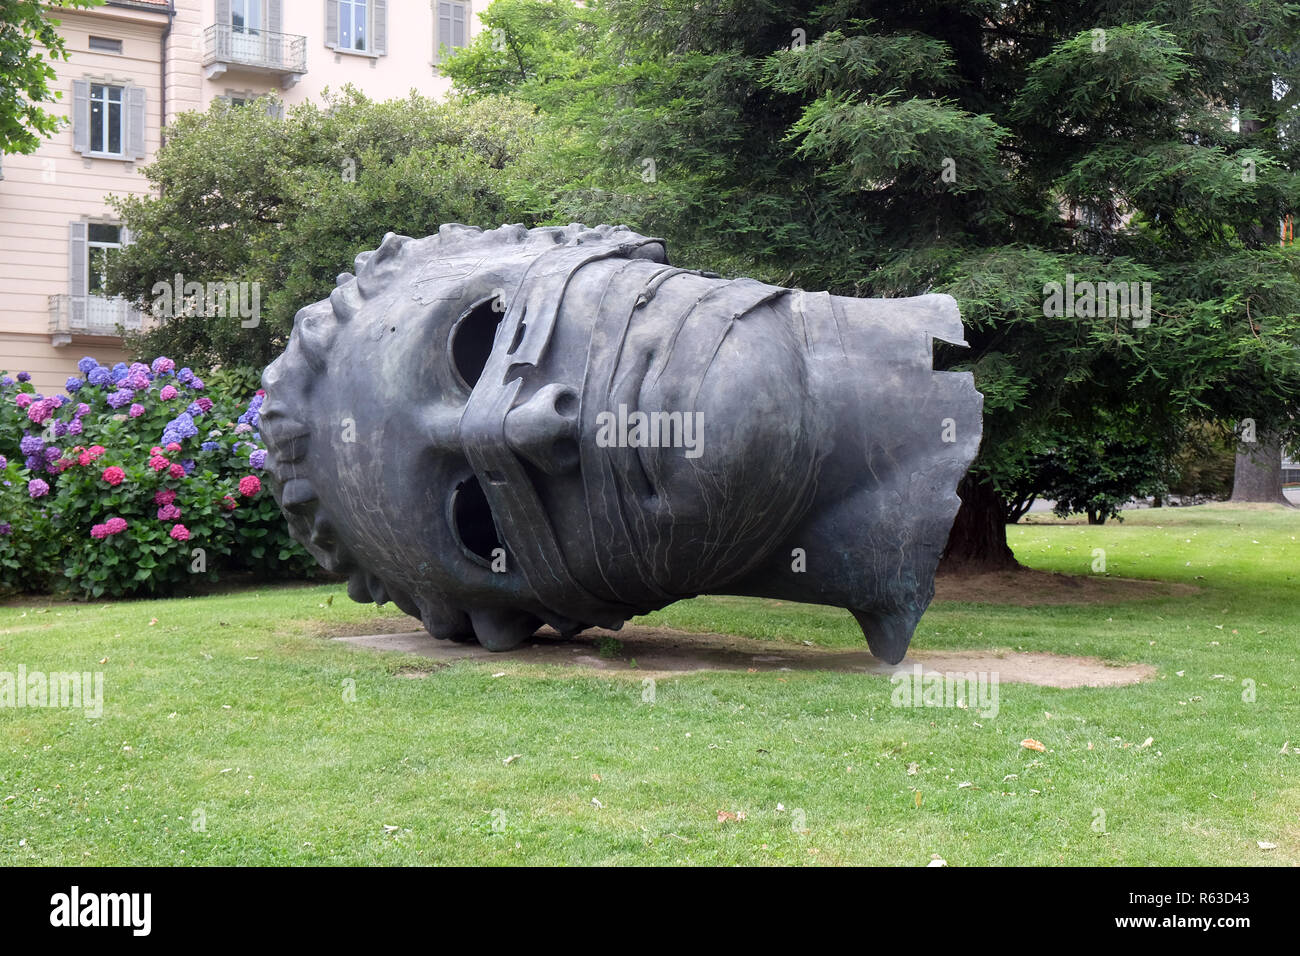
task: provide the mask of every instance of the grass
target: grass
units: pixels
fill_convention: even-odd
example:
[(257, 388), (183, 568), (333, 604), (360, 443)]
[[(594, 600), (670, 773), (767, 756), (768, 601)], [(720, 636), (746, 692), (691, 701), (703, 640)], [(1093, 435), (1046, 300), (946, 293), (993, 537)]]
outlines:
[[(639, 676), (602, 675), (499, 658), (434, 667), (428, 659), (358, 651), (320, 637), (397, 614), (350, 603), (338, 586), (264, 588), (202, 598), (87, 605), (24, 602), (0, 608), (0, 670), (103, 671), (105, 715), (95, 721), (74, 710), (0, 708), (0, 864), (733, 864), (925, 864), (936, 853), (952, 864), (1296, 864), (1300, 858), (1300, 705), (1297, 636), (1300, 631), (1300, 511), (1211, 506), (1132, 513), (1122, 525), (1032, 524), (1008, 529), (1017, 556), (1033, 568), (1085, 575), (1102, 547), (1110, 575), (1191, 583), (1196, 593), (1119, 603), (1027, 608), (981, 604), (935, 604), (922, 621), (914, 648), (1004, 648), (1088, 655), (1153, 664), (1158, 677), (1138, 686), (1068, 690), (1003, 683), (996, 718), (966, 710), (892, 708), (888, 678), (847, 672), (698, 673), (644, 685)], [(646, 623), (832, 646), (862, 646), (845, 611), (738, 598), (709, 598), (675, 604)], [(1024, 737), (1043, 742), (1042, 754), (1019, 746)]]

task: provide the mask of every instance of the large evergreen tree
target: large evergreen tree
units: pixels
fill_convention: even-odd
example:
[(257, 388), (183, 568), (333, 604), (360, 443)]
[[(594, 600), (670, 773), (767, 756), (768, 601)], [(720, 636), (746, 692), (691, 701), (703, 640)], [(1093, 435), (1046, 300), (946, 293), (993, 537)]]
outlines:
[[(1300, 253), (1277, 244), (1278, 222), (1300, 202), (1299, 9), (1269, 0), (1225, 0), (1219, 3), (1023, 0), (845, 2), (841, 0), (598, 0), (588, 5), (497, 0), (476, 43), (444, 69), (470, 94), (510, 92), (530, 100), (573, 136), (553, 157), (564, 173), (543, 202), (556, 219), (615, 220), (668, 238), (678, 260), (802, 287), (872, 297), (948, 291), (961, 303), (971, 348), (939, 351), (944, 367), (972, 370), (985, 397), (985, 444), (961, 490), (963, 505), (949, 543), (949, 565), (1012, 563), (1003, 523), (1027, 493), (1041, 492), (1083, 448), (1122, 448), (1147, 462), (1104, 470), (1105, 499), (1151, 487), (1191, 422), (1206, 421), (1226, 429), (1249, 417), (1261, 434), (1290, 438), (1300, 406)], [(1046, 315), (1047, 289), (1075, 282), (1151, 284), (1151, 311), (1136, 317), (1081, 306), (1074, 315)]]

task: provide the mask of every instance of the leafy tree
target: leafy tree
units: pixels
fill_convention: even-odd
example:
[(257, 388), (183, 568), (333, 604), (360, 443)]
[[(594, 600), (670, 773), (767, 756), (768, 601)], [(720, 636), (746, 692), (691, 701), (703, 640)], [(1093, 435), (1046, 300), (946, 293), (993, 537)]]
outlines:
[[(295, 106), (282, 121), (256, 105), (232, 108), (216, 102), (206, 113), (185, 113), (177, 119), (155, 161), (144, 170), (156, 195), (113, 198), (112, 203), (136, 239), (111, 260), (108, 279), (109, 292), (125, 295), (148, 312), (160, 303), (162, 315), (130, 343), (138, 355), (164, 353), (193, 366), (224, 365), (263, 367), (283, 349), (297, 308), (328, 295), (338, 274), (349, 269), (356, 253), (377, 247), (386, 231), (425, 236), (447, 222), (493, 225), (527, 218), (514, 193), (523, 194), (543, 177), (533, 165), (543, 155), (532, 149), (541, 132), (532, 108), (495, 96), (468, 103), (441, 103), (418, 96), (376, 104), (349, 87), (320, 106)], [(168, 308), (157, 282), (174, 286), (176, 273), (188, 282), (257, 283), (259, 315), (206, 315), (211, 299), (194, 309)]]
[[(1116, 459), (1115, 467), (1077, 473), (1073, 503), (1114, 501), (1151, 488), (1192, 420), (1231, 424), (1253, 417), (1261, 434), (1294, 435), (1300, 403), (1300, 251), (1276, 245), (1276, 223), (1300, 204), (1300, 7), (1268, 0), (1226, 0), (1222, 3), (939, 0), (898, 3), (837, 0), (602, 0), (581, 10), (524, 0), (498, 0), (486, 14), (493, 27), (444, 68), (470, 96), (510, 92), (537, 105), (571, 136), (555, 157), (565, 185), (547, 198), (556, 219), (615, 220), (667, 238), (683, 263), (844, 294), (888, 297), (944, 290), (959, 299), (971, 348), (938, 350), (940, 367), (971, 370), (985, 398), (985, 436), (980, 455), (960, 490), (963, 501), (946, 554), (951, 565), (1012, 565), (1003, 522), (1018, 500), (1051, 487), (1042, 455), (1076, 445)], [(1149, 312), (1133, 316), (1090, 307), (1064, 316), (1047, 309), (1048, 289), (1071, 282), (1150, 284)], [(523, 69), (507, 69), (512, 50), (523, 51)]]
[(35, 151), (44, 139), (54, 134), (59, 127), (60, 118), (40, 105), (62, 95), (60, 91), (51, 91), (50, 84), (56, 77), (53, 61), (68, 59), (63, 37), (57, 31), (60, 21), (50, 16), (52, 10), (94, 7), (102, 4), (102, 0), (0, 0), (0, 154), (26, 154)]

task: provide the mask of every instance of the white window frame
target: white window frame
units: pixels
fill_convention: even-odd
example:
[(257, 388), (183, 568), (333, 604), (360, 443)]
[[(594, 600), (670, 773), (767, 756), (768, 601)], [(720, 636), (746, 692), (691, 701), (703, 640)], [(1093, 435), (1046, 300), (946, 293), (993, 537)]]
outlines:
[[(96, 249), (105, 250), (104, 263), (107, 264), (108, 256), (107, 250), (120, 249), (125, 245), (124, 238), (124, 229), (119, 223), (91, 221), (87, 223), (86, 260), (85, 274), (86, 286), (84, 294), (88, 297), (107, 298), (102, 290), (106, 281), (106, 272), (99, 272), (100, 284), (100, 292), (91, 291), (91, 278), (94, 271)], [(107, 226), (117, 229), (118, 241), (113, 243), (94, 240), (90, 238), (92, 228), (98, 226)]]
[[(471, 23), (473, 15), (473, 4), (464, 0), (433, 0), (434, 28), (434, 63), (439, 64), (460, 49), (468, 47), (471, 41)], [(461, 12), (463, 27), (463, 44), (459, 46), (454, 45), (455, 18), (457, 10)], [(442, 10), (443, 6), (450, 7), (448, 19), (450, 36), (443, 36), (442, 19)]]
[[(339, 14), (339, 29), (336, 49), (342, 52), (369, 54), (373, 52), (371, 15), (372, 7), (370, 0), (338, 0)], [(363, 27), (362, 41), (367, 45), (360, 47), (356, 46), (356, 24), (358, 7), (360, 8)], [(351, 45), (345, 45), (344, 38), (345, 10), (350, 20), (353, 35)]]
[[(127, 113), (127, 91), (125, 85), (92, 81), (89, 86), (89, 115), (91, 119), (91, 127), (89, 131), (90, 156), (120, 159), (126, 157), (128, 128)], [(110, 141), (111, 122), (109, 118), (110, 107), (114, 102), (107, 97), (110, 90), (117, 90), (118, 98), (115, 103), (118, 107), (118, 118), (119, 150), (95, 149), (95, 136), (97, 131), (103, 136), (102, 145), (106, 147)], [(103, 112), (98, 130), (93, 122), (94, 108), (97, 101), (103, 105)], [(97, 88), (104, 91), (104, 99), (97, 99), (94, 94)]]

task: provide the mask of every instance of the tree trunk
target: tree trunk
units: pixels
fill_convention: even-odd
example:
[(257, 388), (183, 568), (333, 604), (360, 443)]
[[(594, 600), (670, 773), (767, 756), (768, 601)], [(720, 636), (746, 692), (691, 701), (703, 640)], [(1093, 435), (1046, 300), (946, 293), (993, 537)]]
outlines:
[(1253, 443), (1240, 443), (1237, 450), (1231, 501), (1244, 502), (1258, 502), (1290, 504), (1282, 489), (1281, 449), (1279, 440), (1261, 435), (1261, 440)]
[(958, 492), (962, 502), (953, 524), (939, 568), (939, 573), (969, 573), (1015, 569), (1020, 567), (1006, 541), (1006, 528), (1003, 502), (991, 485), (983, 476), (968, 472), (959, 485)]

